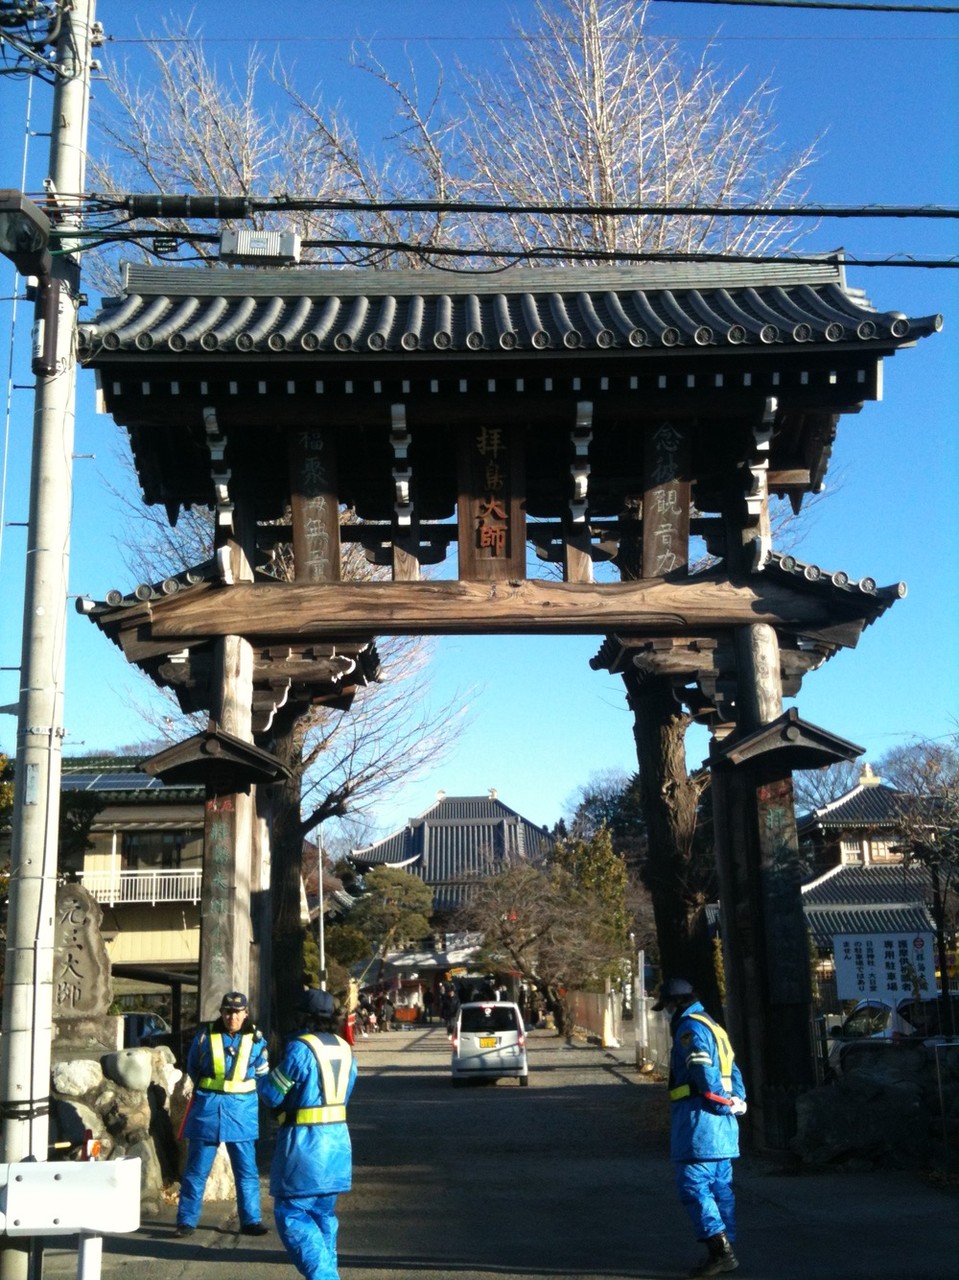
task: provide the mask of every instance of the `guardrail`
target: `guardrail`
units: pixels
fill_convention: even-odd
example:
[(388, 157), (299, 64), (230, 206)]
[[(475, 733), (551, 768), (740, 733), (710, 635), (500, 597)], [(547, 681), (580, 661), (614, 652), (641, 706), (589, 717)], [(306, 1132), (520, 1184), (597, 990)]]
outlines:
[(184, 902), (198, 903), (200, 899), (202, 874), (201, 868), (182, 869), (138, 870), (87, 872), (82, 875), (81, 882), (97, 901), (112, 906), (121, 904)]

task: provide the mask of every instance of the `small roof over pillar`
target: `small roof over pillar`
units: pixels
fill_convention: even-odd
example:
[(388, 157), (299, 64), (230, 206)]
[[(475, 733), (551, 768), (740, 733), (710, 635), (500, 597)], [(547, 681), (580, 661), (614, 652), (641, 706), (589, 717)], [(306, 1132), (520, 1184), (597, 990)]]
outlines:
[(743, 735), (731, 735), (713, 747), (709, 764), (726, 764), (737, 766), (757, 759), (791, 770), (820, 768), (839, 761), (851, 761), (862, 755), (866, 749), (801, 719), (795, 708), (790, 708), (780, 717), (756, 731)]
[(219, 794), (248, 792), (252, 784), (265, 784), (290, 779), (290, 770), (272, 754), (221, 730), (212, 721), (206, 730), (160, 752), (143, 762), (144, 771), (169, 783), (198, 783), (211, 787)]

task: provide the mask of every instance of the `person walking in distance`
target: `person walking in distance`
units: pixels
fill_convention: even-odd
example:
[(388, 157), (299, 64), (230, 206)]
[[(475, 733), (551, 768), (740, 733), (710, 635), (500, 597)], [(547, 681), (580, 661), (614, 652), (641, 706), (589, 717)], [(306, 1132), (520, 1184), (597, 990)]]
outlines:
[(255, 1149), (259, 1120), (256, 1081), (269, 1072), (267, 1043), (250, 1019), (247, 996), (234, 990), (222, 997), (219, 1019), (198, 1029), (187, 1056), (187, 1073), (193, 1083), (194, 1091), (182, 1131), (188, 1142), (188, 1156), (181, 1182), (176, 1231), (178, 1238), (192, 1234), (199, 1220), (204, 1190), (220, 1142), (225, 1143), (235, 1178), (241, 1234), (260, 1236), (269, 1230), (261, 1221), (260, 1192)]
[(338, 1220), (335, 1211), (338, 1194), (352, 1189), (352, 1151), (345, 1115), (358, 1070), (350, 1046), (334, 1033), (335, 1007), (331, 993), (312, 988), (303, 992), (299, 1005), (301, 1028), (286, 1042), (280, 1064), (257, 1084), (261, 1099), (278, 1114), (278, 1127), (269, 1181), (278, 1233), (298, 1270), (308, 1280), (338, 1280), (337, 1257)]
[(689, 981), (675, 978), (664, 981), (655, 1009), (669, 1011), (672, 1042), (669, 1083), (671, 1106), (670, 1152), (679, 1197), (694, 1226), (697, 1238), (706, 1244), (707, 1256), (689, 1271), (689, 1276), (712, 1276), (736, 1270), (739, 1264), (731, 1246), (736, 1237), (735, 1204), (732, 1182), (732, 1160), (740, 1154), (737, 1116), (747, 1112), (744, 1084), (725, 1030), (707, 1014)]

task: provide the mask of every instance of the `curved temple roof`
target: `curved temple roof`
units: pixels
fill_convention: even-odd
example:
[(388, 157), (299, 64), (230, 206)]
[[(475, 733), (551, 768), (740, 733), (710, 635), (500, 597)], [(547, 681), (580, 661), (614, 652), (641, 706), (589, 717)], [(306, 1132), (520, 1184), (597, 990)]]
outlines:
[(185, 354), (284, 357), (383, 355), (542, 353), (605, 351), (651, 352), (680, 347), (706, 350), (879, 342), (893, 348), (941, 329), (941, 316), (911, 319), (895, 311), (877, 312), (860, 292), (846, 286), (840, 257), (809, 264), (652, 263), (638, 268), (511, 269), (494, 275), (429, 271), (237, 270), (125, 266), (123, 296), (106, 300), (94, 320), (79, 327), (81, 357), (90, 362), (125, 351), (171, 357)]

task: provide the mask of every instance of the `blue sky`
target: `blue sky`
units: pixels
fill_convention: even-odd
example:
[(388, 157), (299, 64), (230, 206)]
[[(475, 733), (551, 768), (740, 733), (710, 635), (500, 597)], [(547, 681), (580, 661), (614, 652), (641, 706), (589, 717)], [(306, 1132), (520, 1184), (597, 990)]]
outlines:
[[(914, 736), (939, 737), (954, 731), (959, 713), (959, 605), (955, 564), (959, 538), (959, 346), (959, 270), (849, 269), (849, 278), (877, 306), (915, 316), (944, 313), (945, 331), (886, 361), (884, 400), (842, 420), (826, 487), (836, 493), (812, 512), (796, 554), (828, 569), (908, 585), (909, 595), (864, 634), (856, 650), (843, 652), (807, 679), (796, 705), (805, 718), (865, 746), (869, 759)], [(753, 82), (769, 76), (779, 88), (775, 119), (787, 149), (821, 135), (820, 158), (808, 174), (809, 200), (826, 204), (959, 205), (959, 20), (955, 17), (654, 4), (654, 32), (678, 36), (693, 57), (714, 32), (713, 61)], [(589, 670), (597, 638), (491, 638), (438, 640), (432, 671), (433, 699), (440, 705), (460, 690), (471, 706), (448, 760), (405, 785), (374, 814), (382, 832), (431, 805), (438, 791), (473, 795), (495, 786), (501, 799), (537, 823), (554, 823), (573, 791), (597, 770), (635, 768), (630, 721), (618, 678)], [(210, 0), (201, 7), (203, 31), (220, 66), (242, 61), (254, 37), (269, 55), (277, 38), (305, 89), (317, 83), (366, 137), (387, 133), (377, 94), (348, 65), (350, 36), (370, 37), (383, 60), (399, 69), (404, 55), (482, 63), (514, 13), (528, 18), (532, 5), (488, 0), (466, 7), (424, 0), (413, 3), (228, 4)], [(111, 587), (130, 588), (116, 545), (121, 526), (105, 485), (115, 473), (116, 426), (94, 413), (92, 375), (79, 377), (76, 452), (75, 479), (71, 591), (101, 599)], [(71, 612), (66, 699), (66, 753), (119, 746), (149, 736), (132, 704), (142, 685), (92, 625)], [(6, 454), (5, 521), (0, 548), (0, 667), (19, 662), (25, 530), (9, 523), (26, 520), (32, 392), (14, 389)], [(809, 250), (943, 258), (959, 252), (955, 221), (825, 221), (806, 242)], [(158, 31), (165, 14), (184, 19), (194, 6), (174, 0), (99, 0), (97, 15), (111, 40), (101, 54), (104, 61), (126, 55), (135, 69), (146, 70), (138, 29)], [(26, 92), (22, 81), (1, 80), (0, 186), (20, 187)], [(19, 305), (12, 383), (28, 383), (30, 308)], [(9, 333), (13, 268), (0, 260), (0, 336)], [(27, 189), (38, 189), (46, 164), (46, 140), (30, 142)], [(49, 119), (50, 89), (34, 84), (31, 129), (42, 133)], [(17, 700), (17, 672), (0, 670), (0, 705)], [(0, 715), (0, 749), (14, 750), (15, 720)], [(693, 760), (705, 755), (705, 734), (690, 743)], [(304, 18), (322, 14), (322, 27), (304, 28)]]

